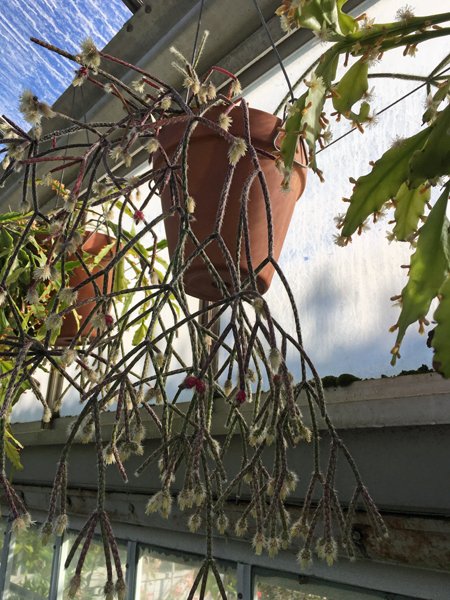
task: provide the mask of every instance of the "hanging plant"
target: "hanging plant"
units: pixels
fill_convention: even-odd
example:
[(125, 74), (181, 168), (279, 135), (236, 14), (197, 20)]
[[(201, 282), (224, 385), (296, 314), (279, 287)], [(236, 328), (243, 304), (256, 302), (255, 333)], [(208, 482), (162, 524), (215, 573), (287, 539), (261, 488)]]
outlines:
[[(426, 87), (428, 94), (426, 109), (416, 134), (404, 140), (398, 140), (377, 160), (373, 162), (371, 172), (356, 179), (350, 178), (353, 187), (345, 214), (337, 218), (339, 233), (336, 242), (343, 247), (351, 242), (355, 233), (361, 234), (370, 218), (375, 222), (393, 207), (393, 231), (388, 233), (388, 239), (407, 242), (415, 249), (411, 257), (408, 282), (400, 294), (392, 298), (400, 303), (402, 312), (390, 331), (398, 331), (391, 353), (393, 366), (400, 355), (400, 347), (407, 328), (417, 322), (421, 334), (429, 324), (428, 315), (432, 301), (439, 303), (434, 316), (436, 326), (429, 337), (434, 353), (433, 367), (445, 377), (450, 377), (450, 323), (448, 305), (449, 273), (448, 230), (449, 226), (446, 211), (449, 195), (450, 155), (449, 54), (443, 60), (433, 67), (427, 77), (403, 74), (372, 75), (420, 81), (418, 88)], [(330, 116), (348, 120), (354, 128), (363, 132), (365, 126), (371, 124), (376, 116), (370, 105), (368, 90), (372, 64), (379, 61), (393, 49), (402, 47), (404, 56), (413, 57), (424, 42), (450, 35), (450, 12), (416, 17), (408, 6), (398, 10), (396, 22), (376, 23), (365, 15), (355, 18), (343, 12), (345, 0), (331, 2), (308, 0), (299, 3), (286, 0), (277, 10), (284, 28), (290, 30), (305, 26), (321, 39), (334, 43), (303, 75), (300, 81), (306, 84), (307, 90), (289, 106), (281, 152), (287, 182), (291, 175), (295, 149), (300, 138), (308, 145), (310, 166), (322, 180), (323, 174), (317, 164), (316, 155), (331, 138)], [(441, 195), (432, 208), (429, 202), (431, 188), (441, 188)], [(337, 80), (337, 66), (346, 68), (344, 75)]]
[[(107, 573), (105, 596), (125, 596), (123, 572), (105, 503), (108, 468), (116, 468), (127, 481), (126, 459), (145, 454), (143, 413), (147, 413), (160, 434), (159, 448), (144, 458), (135, 475), (144, 477), (150, 464), (158, 463), (160, 484), (150, 479), (147, 511), (169, 518), (174, 500), (185, 514), (190, 530), (206, 533), (206, 556), (188, 597), (205, 588), (209, 572), (214, 575), (222, 597), (227, 598), (213, 556), (213, 536), (234, 528), (236, 535), (244, 535), (252, 523), (254, 551), (272, 556), (302, 535), (299, 557), (302, 566), (310, 563), (314, 551), (330, 565), (337, 559), (338, 543), (353, 557), (351, 529), (357, 505), (366, 507), (378, 536), (387, 531), (347, 448), (333, 426), (324, 399), (321, 381), (303, 346), (299, 316), (289, 284), (277, 262), (282, 245), (274, 243), (277, 232), (286, 233), (287, 222), (281, 222), (271, 193), (278, 194), (283, 179), (274, 142), (278, 121), (270, 119), (268, 142), (259, 136), (254, 113), (237, 95), (240, 89), (234, 77), (228, 94), (216, 93), (210, 73), (203, 79), (197, 76), (195, 66), (176, 53), (187, 97), (134, 65), (125, 65), (139, 74), (131, 88), (107, 72), (104, 64), (123, 61), (98, 51), (88, 39), (79, 55), (72, 55), (43, 42), (37, 43), (79, 64), (73, 85), (94, 84), (116, 97), (126, 111), (118, 122), (84, 124), (60, 114), (71, 126), (42, 132), (40, 120), (56, 116), (30, 93), (22, 97), (22, 110), (35, 127), (28, 135), (7, 118), (4, 124), (5, 169), (2, 182), (18, 170), (22, 171), (25, 214), (9, 215), (5, 222), (15, 231), (2, 272), (3, 309), (7, 323), (1, 352), (15, 362), (0, 377), (5, 389), (0, 421), (5, 428), (13, 402), (19, 402), (24, 381), (45, 405), (32, 374), (45, 364), (56, 370), (80, 396), (81, 410), (73, 423), (57, 467), (47, 520), (41, 529), (45, 540), (55, 531), (60, 536), (68, 524), (66, 501), (71, 450), (76, 441), (95, 443), (98, 474), (98, 504), (73, 544), (66, 567), (81, 549), (68, 595), (74, 598), (80, 586), (84, 561), (95, 531), (103, 535)], [(225, 162), (214, 200), (208, 208), (210, 166), (205, 167), (207, 178), (198, 182), (194, 160), (202, 136), (213, 137)], [(273, 316), (263, 295), (274, 273), (279, 279), (296, 326), (288, 331)], [(97, 336), (76, 335), (66, 348), (58, 346), (59, 329), (49, 326), (49, 321), (60, 324), (68, 312), (81, 312), (82, 305), (87, 309), (79, 321), (96, 328)], [(335, 485), (337, 457), (347, 461), (355, 480), (354, 495), (347, 511), (342, 510)], [(2, 481), (16, 531), (30, 524), (28, 513), (7, 479), (3, 460)], [(300, 476), (310, 480), (300, 519), (291, 524), (285, 504)], [(114, 241), (94, 256), (86, 256), (78, 248), (88, 227)], [(291, 213), (305, 182), (302, 146), (297, 147), (296, 184), (282, 198)], [(67, 280), (82, 266), (92, 297), (66, 299)], [(311, 445), (312, 466), (296, 474), (289, 468), (289, 449)], [(250, 499), (237, 523), (230, 523), (226, 513), (227, 502), (244, 488)], [(219, 402), (228, 408), (224, 436), (217, 440), (212, 431), (213, 406)], [(131, 179), (117, 174), (119, 164), (131, 169), (135, 153), (147, 151), (149, 163)], [(54, 203), (42, 205), (42, 182), (53, 183), (64, 168)], [(231, 473), (225, 466), (235, 435), (242, 445), (241, 462)], [(101, 429), (102, 413), (113, 409), (116, 419), (110, 436), (103, 440)], [(171, 257), (167, 264), (158, 252), (165, 247), (157, 231), (165, 223)], [(66, 134), (88, 129), (92, 142), (64, 142)], [(214, 301), (193, 310), (186, 291)], [(38, 242), (43, 228), (57, 238), (52, 250)], [(206, 294), (196, 293), (194, 272), (201, 268)], [(37, 291), (41, 313), (23, 292), (31, 286)], [(17, 302), (24, 303), (31, 315), (25, 323), (16, 313)], [(296, 358), (299, 380), (287, 369), (287, 356)], [(207, 232), (200, 232), (196, 224), (211, 209)], [(15, 257), (23, 257), (21, 276), (12, 276)], [(181, 353), (176, 339), (189, 340), (189, 353)], [(257, 203), (260, 233), (251, 233)], [(328, 461), (319, 462), (319, 448), (328, 445)], [(320, 440), (320, 425), (326, 428), (329, 441)], [(300, 399), (308, 404), (307, 419), (300, 410)], [(182, 486), (174, 489), (174, 478), (182, 472)], [(275, 174), (275, 184), (270, 191), (267, 173)], [(162, 212), (158, 208), (158, 193), (162, 193)], [(228, 219), (231, 233), (223, 234)]]

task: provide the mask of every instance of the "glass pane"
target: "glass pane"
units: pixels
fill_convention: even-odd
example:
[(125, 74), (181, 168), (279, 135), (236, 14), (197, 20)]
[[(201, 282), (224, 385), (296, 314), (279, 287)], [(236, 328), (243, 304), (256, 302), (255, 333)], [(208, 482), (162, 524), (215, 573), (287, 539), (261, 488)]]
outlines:
[[(87, 554), (83, 568), (81, 580), (81, 587), (79, 593), (79, 599), (100, 599), (104, 600), (105, 596), (103, 590), (107, 579), (106, 575), (105, 560), (102, 541), (98, 540), (94, 540), (91, 545)], [(68, 599), (68, 586), (75, 572), (79, 554), (79, 549), (75, 555), (68, 569), (64, 571), (63, 596), (64, 600)], [(124, 574), (125, 575), (127, 552), (127, 547), (125, 543), (119, 543), (119, 553)], [(65, 543), (67, 551), (69, 551), (73, 542), (76, 538), (76, 534), (70, 533)], [(114, 583), (116, 579), (114, 566), (113, 564)]]
[(274, 574), (273, 575), (257, 574), (254, 578), (254, 600), (368, 600), (385, 597), (381, 594), (373, 591), (351, 588), (344, 586), (321, 583), (307, 577), (303, 581), (293, 576), (291, 577)]
[(4, 598), (11, 600), (43, 600), (48, 598), (50, 584), (53, 554), (53, 544), (42, 545), (38, 529), (34, 528), (22, 532), (11, 540), (11, 546), (6, 577)]
[[(169, 600), (179, 598), (186, 598), (191, 588), (202, 562), (200, 558), (191, 559), (187, 556), (175, 556), (171, 554), (143, 548), (140, 552), (138, 571), (138, 585), (137, 600)], [(220, 564), (219, 569), (228, 598), (235, 598), (237, 593), (236, 573), (234, 568)], [(209, 575), (205, 600), (222, 600), (214, 576)], [(193, 597), (198, 600), (199, 593)]]
[[(18, 111), (19, 96), (23, 90), (29, 88), (41, 99), (51, 104), (70, 85), (74, 75), (74, 64), (52, 52), (39, 48), (29, 40), (30, 36), (49, 41), (65, 50), (78, 52), (81, 41), (90, 36), (99, 48), (103, 48), (130, 17), (131, 13), (121, 0), (110, 0), (103, 2), (96, 0), (33, 0), (33, 2), (1, 2), (0, 27), (2, 34), (2, 41), (0, 57), (0, 97), (2, 101), (2, 111), (21, 125), (29, 128)], [(81, 102), (83, 91), (74, 89), (74, 103)]]

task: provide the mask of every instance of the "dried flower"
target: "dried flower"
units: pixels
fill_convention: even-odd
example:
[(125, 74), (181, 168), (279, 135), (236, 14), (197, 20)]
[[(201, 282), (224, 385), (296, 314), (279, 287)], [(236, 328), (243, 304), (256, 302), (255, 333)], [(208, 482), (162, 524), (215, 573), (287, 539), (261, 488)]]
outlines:
[(34, 125), (38, 125), (43, 117), (50, 118), (56, 115), (55, 114), (49, 105), (43, 102), (40, 102), (37, 96), (30, 90), (25, 90), (21, 95), (20, 99), (19, 110), (27, 121)]
[(100, 381), (102, 374), (99, 370), (89, 369), (87, 371), (87, 377), (90, 382), (95, 384), (100, 382)]
[(227, 379), (224, 384), (224, 392), (226, 396), (229, 396), (233, 388), (233, 385), (231, 380), (229, 379)]
[(135, 91), (141, 94), (145, 93), (145, 82), (143, 78), (142, 78), (132, 81), (131, 86)]
[(312, 553), (310, 549), (305, 547), (297, 554), (297, 559), (300, 565), (301, 569), (308, 569), (312, 564)]
[(52, 535), (53, 531), (53, 527), (51, 522), (47, 521), (42, 525), (40, 533), (42, 545), (46, 545), (50, 539)]
[(238, 537), (242, 537), (247, 532), (248, 528), (248, 523), (246, 517), (242, 517), (236, 522), (235, 527), (235, 533)]
[(231, 97), (240, 95), (242, 91), (242, 88), (240, 83), (238, 79), (233, 79), (230, 86), (230, 93)]
[(70, 581), (68, 589), (68, 598), (71, 599), (75, 599), (81, 586), (81, 577), (79, 574), (75, 573), (75, 574)]
[(183, 511), (188, 508), (192, 508), (194, 501), (194, 493), (192, 489), (183, 488), (178, 495), (177, 501), (179, 508)]
[(78, 293), (78, 292), (69, 287), (65, 287), (67, 288), (62, 288), (59, 293), (59, 298), (61, 302), (67, 305), (71, 305), (75, 303), (77, 301)]
[(105, 583), (103, 591), (105, 599), (106, 600), (114, 600), (115, 595), (115, 591), (113, 581), (110, 580)]
[(88, 77), (89, 73), (89, 69), (85, 67), (81, 67), (81, 68), (75, 71), (75, 76), (73, 80), (72, 81), (72, 86), (75, 87), (81, 87), (84, 83)]
[(30, 514), (27, 512), (16, 517), (12, 522), (11, 526), (13, 534), (17, 536), (21, 533), (29, 528), (32, 523)]
[(228, 528), (229, 524), (229, 520), (225, 513), (221, 512), (218, 516), (216, 520), (216, 527), (220, 534), (224, 534), (225, 532)]
[(99, 67), (101, 62), (101, 58), (100, 54), (95, 45), (92, 38), (88, 37), (82, 42), (81, 47), (82, 51), (80, 57), (82, 63), (86, 66), (90, 68), (95, 70)]
[(201, 525), (202, 521), (201, 516), (197, 513), (193, 513), (190, 517), (188, 521), (188, 526), (189, 530), (193, 533), (197, 532)]
[(219, 125), (223, 130), (228, 131), (232, 123), (232, 118), (229, 114), (225, 113), (222, 113), (219, 115), (218, 122)]
[(164, 366), (165, 358), (163, 353), (159, 351), (157, 351), (154, 356), (154, 360), (156, 364), (159, 368), (162, 368)]
[(168, 519), (171, 509), (172, 502), (172, 498), (168, 490), (166, 489), (160, 491), (156, 493), (150, 498), (148, 502), (145, 510), (146, 514), (150, 514), (155, 512), (159, 512), (162, 517)]
[(275, 557), (278, 553), (280, 549), (281, 545), (281, 540), (275, 537), (271, 537), (267, 540), (266, 544), (266, 548), (269, 556), (271, 558)]
[(169, 96), (164, 96), (160, 101), (160, 105), (163, 110), (166, 111), (170, 109), (172, 104), (172, 98)]
[(270, 349), (269, 357), (269, 361), (271, 366), (272, 372), (277, 373), (281, 365), (282, 361), (282, 355), (280, 351), (275, 347), (274, 347)]
[(397, 10), (396, 15), (396, 19), (400, 21), (406, 21), (410, 20), (414, 18), (414, 14), (413, 9), (410, 5), (406, 5)]
[(109, 444), (104, 448), (103, 453), (103, 457), (106, 465), (116, 464), (116, 459), (113, 446)]
[(256, 532), (252, 540), (252, 545), (254, 549), (256, 555), (261, 555), (262, 552), (265, 546), (265, 538), (262, 532)]
[(229, 161), (232, 166), (236, 165), (240, 159), (244, 156), (247, 150), (247, 145), (244, 139), (239, 137), (235, 137), (229, 149), (228, 154)]
[(123, 578), (119, 578), (116, 582), (115, 589), (117, 596), (117, 600), (125, 600), (127, 590), (125, 582)]
[(45, 406), (43, 414), (42, 421), (44, 423), (50, 423), (50, 422), (52, 418), (52, 413), (51, 409), (47, 406)]
[(258, 297), (253, 300), (253, 307), (257, 316), (263, 317), (265, 316), (265, 312), (264, 307), (265, 309), (265, 303), (263, 299), (259, 297)]
[(53, 314), (48, 315), (45, 321), (45, 327), (46, 331), (54, 332), (58, 332), (60, 329), (62, 325), (62, 319), (61, 315), (55, 313), (51, 313)]
[(150, 154), (154, 153), (158, 150), (160, 145), (158, 140), (153, 137), (148, 140), (148, 141), (145, 146), (145, 150)]
[(188, 214), (193, 214), (195, 210), (196, 204), (196, 203), (193, 197), (192, 196), (188, 196), (186, 200), (186, 210)]
[(206, 499), (206, 492), (204, 486), (200, 483), (198, 483), (195, 488), (194, 491), (194, 502), (197, 507), (198, 507), (202, 506)]
[(69, 522), (67, 514), (63, 514), (59, 515), (56, 520), (54, 527), (54, 531), (57, 536), (62, 536), (63, 534), (66, 530), (68, 526)]
[(328, 566), (332, 566), (337, 559), (337, 551), (338, 549), (336, 541), (332, 538), (327, 539), (323, 538), (318, 538), (316, 546), (316, 550), (318, 557), (327, 562)]
[(47, 263), (40, 267), (36, 267), (33, 272), (33, 276), (34, 280), (39, 281), (49, 281), (53, 279), (54, 275), (53, 270), (50, 265)]

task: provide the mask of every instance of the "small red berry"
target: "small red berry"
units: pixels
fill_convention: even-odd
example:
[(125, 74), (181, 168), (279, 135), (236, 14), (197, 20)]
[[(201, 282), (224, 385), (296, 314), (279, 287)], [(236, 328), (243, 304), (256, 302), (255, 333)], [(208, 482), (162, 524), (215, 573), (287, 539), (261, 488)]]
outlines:
[(141, 222), (145, 220), (144, 212), (140, 210), (136, 210), (133, 217), (136, 224), (140, 223)]
[(246, 393), (243, 389), (239, 389), (236, 395), (236, 402), (239, 404), (243, 404), (246, 400)]
[(114, 323), (114, 319), (112, 315), (106, 314), (105, 317), (105, 323), (107, 327), (112, 327)]
[(187, 376), (184, 381), (184, 387), (188, 389), (191, 389), (196, 386), (197, 380), (198, 379), (194, 376), (190, 375), (191, 376)]
[(206, 385), (204, 381), (198, 378), (197, 379), (195, 385), (196, 391), (200, 393), (204, 393), (206, 389)]

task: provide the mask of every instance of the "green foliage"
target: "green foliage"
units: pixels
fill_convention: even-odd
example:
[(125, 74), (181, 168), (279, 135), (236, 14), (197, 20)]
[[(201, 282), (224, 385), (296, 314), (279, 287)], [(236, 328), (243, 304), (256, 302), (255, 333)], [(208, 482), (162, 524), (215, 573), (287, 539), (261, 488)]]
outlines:
[(446, 280), (439, 290), (440, 300), (439, 305), (434, 314), (434, 319), (437, 324), (433, 334), (432, 345), (434, 349), (434, 354), (433, 367), (445, 377), (450, 379), (450, 277), (448, 274)]
[(399, 241), (408, 241), (414, 236), (417, 230), (419, 220), (424, 214), (426, 204), (430, 199), (430, 186), (419, 187), (414, 189), (409, 189), (407, 185), (403, 183), (398, 191), (394, 201), (395, 205), (395, 212), (394, 216), (395, 224), (393, 231), (395, 238)]
[[(414, 243), (417, 235), (417, 249), (412, 257), (409, 281), (402, 293), (402, 311), (398, 322), (399, 332), (394, 350), (394, 362), (407, 326), (418, 320), (422, 331), (431, 302), (437, 295), (448, 270), (444, 252), (446, 229), (442, 208), (447, 201), (448, 189), (441, 197), (418, 234), (419, 220), (425, 220), (431, 196), (431, 188), (450, 175), (450, 78), (442, 73), (449, 61), (448, 56), (431, 69), (427, 84), (434, 92), (429, 94), (423, 120), (426, 127), (407, 139), (397, 142), (372, 164), (371, 172), (356, 179), (346, 213), (339, 223), (341, 234), (337, 239), (338, 244), (346, 246), (355, 232), (361, 233), (368, 217), (373, 214), (375, 220), (393, 204), (395, 208), (391, 239)], [(281, 147), (281, 157), (284, 162), (284, 183), (287, 187), (297, 145), (296, 136), (301, 136), (308, 145), (310, 167), (323, 179), (322, 172), (316, 162), (316, 145), (324, 146), (329, 138), (327, 113), (329, 100), (338, 119), (346, 119), (363, 133), (365, 124), (375, 121), (368, 100), (370, 67), (391, 49), (404, 47), (404, 55), (414, 55), (417, 45), (432, 39), (450, 35), (450, 13), (415, 17), (409, 7), (399, 10), (395, 23), (375, 23), (366, 19), (358, 21), (342, 12), (346, 1), (320, 0), (307, 0), (299, 2), (284, 0), (277, 11), (285, 28), (306, 27), (320, 38), (334, 43), (319, 59), (314, 71), (304, 83), (309, 87), (291, 109), (285, 124), (286, 134)], [(450, 361), (450, 348), (441, 340), (450, 339), (449, 321), (444, 308), (436, 313), (440, 319), (436, 331), (440, 355), (435, 358), (435, 365), (448, 365)], [(336, 70), (340, 57), (344, 57), (344, 72), (336, 82)], [(448, 376), (448, 367), (442, 367)]]
[(350, 205), (346, 213), (342, 233), (344, 237), (351, 236), (365, 221), (372, 213), (381, 211), (385, 203), (396, 196), (401, 186), (408, 179), (408, 169), (411, 158), (416, 149), (421, 148), (430, 133), (428, 128), (415, 135), (396, 144), (383, 154), (383, 156), (374, 163), (372, 170), (369, 174), (360, 177), (356, 182), (350, 201)]
[(431, 127), (431, 132), (422, 148), (416, 151), (411, 158), (409, 165), (409, 173), (408, 178), (410, 187), (416, 188), (426, 180), (432, 181), (437, 178), (450, 175), (450, 103), (442, 112), (438, 114), (434, 122)]
[[(346, 4), (347, 0), (308, 0), (305, 2), (295, 3), (295, 7), (291, 8), (291, 13), (284, 17), (287, 20), (286, 25), (290, 27), (304, 27), (313, 31), (327, 41), (335, 41), (358, 30), (358, 22), (351, 16), (343, 12), (342, 8)], [(276, 12), (283, 17), (285, 12), (281, 6)]]
[(361, 58), (351, 66), (339, 82), (333, 89), (333, 95), (332, 102), (334, 107), (337, 112), (345, 115), (349, 114), (354, 104), (363, 98), (367, 93), (369, 85), (368, 82), (368, 61)]
[[(431, 302), (437, 295), (448, 273), (449, 265), (446, 251), (448, 243), (448, 221), (446, 217), (446, 211), (450, 186), (448, 184), (430, 213), (426, 222), (419, 232), (416, 251), (412, 254), (408, 282), (402, 291), (401, 296), (402, 310), (398, 321), (395, 327), (398, 328), (396, 343), (392, 351), (394, 364), (398, 355), (401, 343), (407, 328), (416, 321), (423, 322), (429, 310)], [(450, 338), (450, 330), (446, 333)]]

